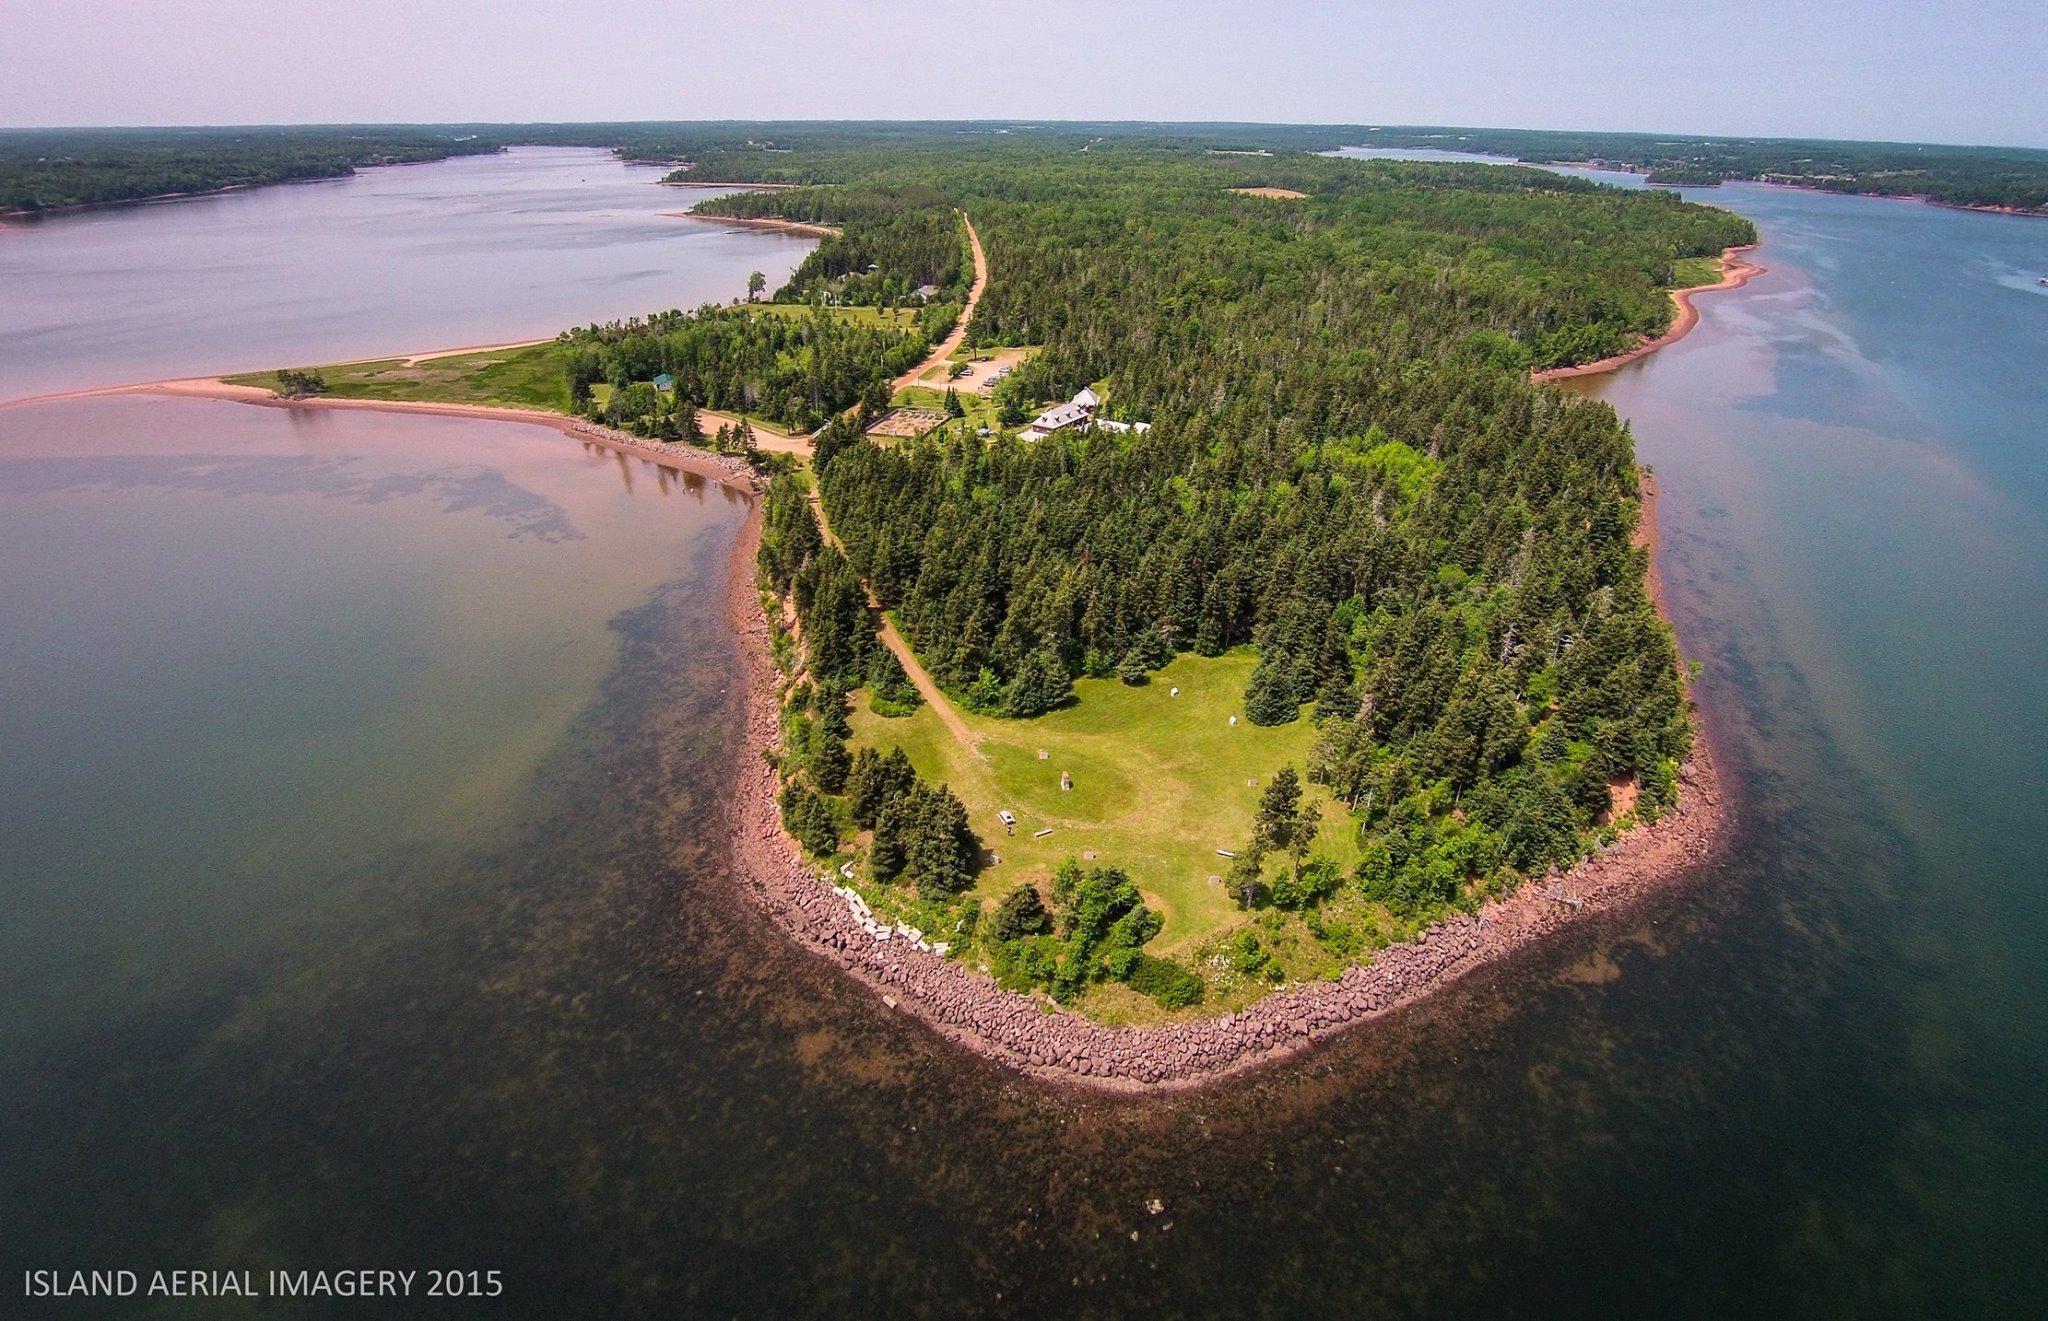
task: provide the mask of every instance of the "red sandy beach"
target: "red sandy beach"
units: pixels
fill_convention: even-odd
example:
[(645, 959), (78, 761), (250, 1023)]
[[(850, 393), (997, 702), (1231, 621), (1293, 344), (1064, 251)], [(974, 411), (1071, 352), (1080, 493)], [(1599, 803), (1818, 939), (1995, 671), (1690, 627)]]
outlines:
[(819, 238), (837, 236), (841, 231), (835, 227), (770, 217), (734, 217), (682, 211), (662, 213), (668, 217), (711, 222), (790, 233)]
[(1673, 291), (1671, 295), (1678, 309), (1672, 325), (1664, 334), (1648, 340), (1623, 353), (1586, 363), (1531, 372), (1531, 380), (1542, 382), (1602, 374), (1649, 354), (1684, 337), (1698, 322), (1699, 314), (1693, 302), (1696, 295), (1741, 287), (1756, 276), (1766, 273), (1767, 268), (1746, 261), (1737, 254), (1753, 250), (1757, 244), (1727, 248), (1722, 255), (1723, 275), (1717, 283)]

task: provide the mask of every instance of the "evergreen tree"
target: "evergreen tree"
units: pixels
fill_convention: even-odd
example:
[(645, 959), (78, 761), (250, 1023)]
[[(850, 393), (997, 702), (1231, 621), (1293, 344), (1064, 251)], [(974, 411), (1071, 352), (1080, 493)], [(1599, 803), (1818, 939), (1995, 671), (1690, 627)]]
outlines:
[(851, 762), (846, 742), (842, 739), (821, 732), (820, 741), (810, 761), (810, 770), (812, 777), (820, 789), (827, 793), (838, 794), (844, 787), (850, 772)]
[(1299, 776), (1292, 766), (1286, 766), (1274, 775), (1262, 792), (1255, 820), (1255, 851), (1291, 848), (1299, 820), (1302, 795)]
[(821, 797), (800, 781), (788, 781), (780, 793), (780, 804), (785, 828), (814, 856), (827, 856), (836, 851), (839, 843), (838, 829), (829, 806)]
[(1057, 656), (1041, 647), (1032, 653), (1006, 690), (1003, 699), (1004, 713), (1013, 717), (1026, 718), (1045, 713), (1064, 703), (1071, 695), (1071, 680)]
[(904, 874), (928, 899), (955, 894), (971, 885), (979, 851), (970, 830), (966, 809), (948, 788), (917, 783), (903, 800), (906, 817), (903, 834)]
[(1028, 884), (1019, 886), (1008, 894), (995, 911), (991, 931), (996, 941), (1010, 941), (1029, 936), (1051, 933), (1052, 922), (1036, 887)]
[(906, 835), (909, 812), (907, 797), (891, 796), (882, 800), (876, 816), (868, 860), (870, 875), (878, 882), (892, 882), (904, 869), (906, 861)]
[(1273, 726), (1289, 723), (1299, 717), (1299, 700), (1294, 690), (1290, 667), (1277, 651), (1262, 652), (1247, 687), (1245, 705), (1247, 719), (1254, 725)]

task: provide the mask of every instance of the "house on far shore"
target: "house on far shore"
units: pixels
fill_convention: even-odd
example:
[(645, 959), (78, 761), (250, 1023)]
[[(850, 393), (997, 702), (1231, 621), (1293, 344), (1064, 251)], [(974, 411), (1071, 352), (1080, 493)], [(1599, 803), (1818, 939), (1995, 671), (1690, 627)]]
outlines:
[(661, 373), (654, 377), (652, 383), (655, 389), (662, 394), (668, 394), (673, 392), (675, 385), (674, 377), (668, 373)]
[(1096, 427), (1115, 432), (1135, 431), (1141, 433), (1150, 430), (1150, 424), (1145, 422), (1127, 423), (1095, 418), (1095, 412), (1103, 400), (1091, 387), (1084, 387), (1068, 402), (1046, 410), (1019, 432), (1021, 438), (1027, 441), (1037, 440), (1065, 428), (1077, 426), (1086, 429)]
[(928, 302), (937, 297), (940, 292), (939, 286), (927, 283), (919, 286), (914, 293), (921, 300)]

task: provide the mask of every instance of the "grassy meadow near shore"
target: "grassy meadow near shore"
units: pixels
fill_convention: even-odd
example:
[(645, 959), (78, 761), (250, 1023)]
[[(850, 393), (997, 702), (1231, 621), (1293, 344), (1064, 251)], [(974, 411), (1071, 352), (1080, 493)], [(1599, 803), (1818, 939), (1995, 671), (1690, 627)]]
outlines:
[(1724, 259), (1718, 256), (1679, 257), (1674, 263), (1674, 277), (1669, 288), (1675, 291), (1702, 287), (1718, 283), (1724, 276)]
[[(488, 347), (466, 352), (425, 353), (243, 374), (222, 378), (228, 383), (293, 394), (288, 372), (315, 375), (320, 383), (310, 393), (327, 398), (390, 402), (521, 408), (573, 413), (570, 379), (576, 341), (568, 336), (531, 344)], [(841, 306), (818, 308), (804, 304), (732, 304), (721, 311), (743, 311), (757, 317), (793, 320), (821, 313), (837, 326), (910, 334), (918, 330), (918, 309)], [(757, 428), (780, 433), (786, 430), (756, 414), (726, 407), (713, 413), (746, 417)], [(599, 405), (606, 404), (613, 387), (607, 382), (595, 382), (591, 390)]]
[[(965, 804), (976, 832), (1002, 860), (983, 871), (977, 888), (997, 898), (1022, 881), (1047, 880), (1060, 861), (1090, 853), (1120, 863), (1158, 903), (1164, 922), (1158, 952), (1188, 949), (1242, 914), (1217, 880), (1228, 864), (1216, 850), (1239, 850), (1250, 837), (1260, 789), (1283, 764), (1301, 768), (1317, 730), (1307, 719), (1269, 728), (1252, 725), (1243, 715), (1244, 686), (1258, 658), (1248, 647), (1217, 658), (1182, 655), (1138, 687), (1110, 679), (1079, 679), (1071, 704), (1028, 721), (961, 714), (976, 742), (969, 748), (953, 737), (929, 704), (904, 718), (880, 718), (861, 699), (853, 718), (855, 746), (902, 747), (920, 774), (949, 785)], [(1006, 809), (1019, 818), (1014, 836), (1006, 836), (996, 814)], [(1333, 831), (1332, 844), (1348, 845), (1348, 831)], [(1061, 790), (1062, 773), (1071, 775), (1072, 790)]]
[[(512, 348), (498, 348), (441, 356), (407, 356), (313, 368), (325, 383), (320, 393), (327, 397), (391, 402), (436, 403), (531, 408), (567, 412), (569, 400), (565, 364), (566, 345), (559, 340)], [(227, 376), (227, 383), (284, 391), (278, 371)]]

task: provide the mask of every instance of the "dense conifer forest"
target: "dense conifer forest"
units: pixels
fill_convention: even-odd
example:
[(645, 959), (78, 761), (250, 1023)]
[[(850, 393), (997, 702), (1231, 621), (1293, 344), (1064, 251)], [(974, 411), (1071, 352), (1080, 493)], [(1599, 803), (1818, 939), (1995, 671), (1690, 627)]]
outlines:
[(694, 208), (697, 214), (746, 218), (770, 217), (840, 227), (840, 232), (827, 236), (774, 296), (779, 302), (827, 301), (836, 305), (895, 306), (917, 296), (921, 288), (933, 291), (924, 298), (957, 306), (964, 301), (972, 273), (960, 225), (944, 194), (930, 187), (910, 186), (894, 189), (802, 188), (770, 196), (759, 193), (739, 193), (707, 201)]
[[(821, 307), (798, 315), (766, 315), (754, 309), (711, 307), (689, 312), (678, 310), (570, 331), (562, 338), (571, 406), (642, 434), (669, 439), (701, 439), (689, 414), (694, 407), (749, 413), (789, 430), (808, 431), (878, 390), (886, 401), (886, 380), (918, 362), (930, 344), (922, 323), (910, 333), (827, 315)], [(933, 311), (940, 333), (959, 314), (957, 305)], [(603, 406), (596, 406), (592, 388), (601, 383), (614, 387)], [(666, 396), (650, 383), (664, 373), (674, 380)]]
[[(1585, 361), (1666, 328), (1675, 263), (1755, 238), (1747, 221), (1657, 192), (1624, 193), (1521, 168), (1210, 156), (1152, 143), (1078, 151), (977, 143), (939, 151), (858, 147), (814, 167), (862, 173), (857, 183), (726, 198), (721, 211), (841, 222), (850, 244), (910, 213), (972, 216), (992, 268), (969, 343), (1039, 346), (1003, 390), (1028, 408), (1092, 385), (1105, 397), (1102, 416), (1149, 420), (1149, 432), (1071, 428), (1034, 441), (954, 427), (921, 442), (879, 443), (842, 418), (819, 435), (814, 473), (845, 555), (798, 531), (793, 479), (772, 496), (762, 564), (772, 585), (793, 594), (810, 654), (789, 764), (796, 809), (825, 853), (862, 829), (832, 785), (846, 785), (840, 692), (861, 685), (879, 647), (865, 640), (863, 576), (955, 702), (981, 714), (1028, 719), (1066, 703), (1080, 675), (1138, 681), (1179, 653), (1258, 649), (1244, 711), (1254, 724), (1318, 723), (1314, 757), (1276, 779), (1230, 879), (1245, 906), (1304, 914), (1341, 951), (1357, 938), (1318, 913), (1340, 891), (1416, 919), (1581, 855), (1623, 794), (1641, 816), (1670, 803), (1691, 737), (1672, 638), (1647, 597), (1633, 446), (1610, 408), (1528, 382), (1530, 366)], [(1063, 874), (1051, 897), (1012, 895), (979, 942), (997, 975), (1071, 999), (1094, 980), (1140, 981), (1164, 1005), (1200, 999), (1192, 974), (1140, 951), (1159, 924), (1109, 860)], [(1346, 876), (1312, 853), (1316, 828), (1300, 810), (1300, 774), (1352, 806), (1358, 861)], [(1233, 192), (1256, 184), (1306, 194), (1288, 201)], [(1062, 896), (1089, 895), (1087, 921)], [(920, 884), (927, 904), (950, 890)]]

